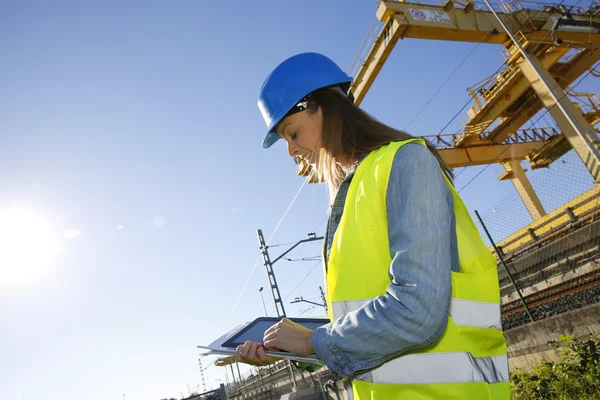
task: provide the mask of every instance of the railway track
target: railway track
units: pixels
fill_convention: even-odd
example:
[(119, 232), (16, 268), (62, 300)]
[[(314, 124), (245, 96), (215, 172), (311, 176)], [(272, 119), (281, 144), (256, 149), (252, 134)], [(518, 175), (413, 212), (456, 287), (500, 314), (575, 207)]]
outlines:
[[(559, 285), (553, 286), (526, 297), (525, 300), (531, 310), (546, 304), (552, 303), (562, 298), (582, 292), (600, 286), (600, 269), (583, 275), (577, 278)], [(502, 306), (502, 317), (504, 318), (516, 313), (525, 311), (523, 305), (518, 301), (512, 301)]]
[[(588, 305), (600, 302), (600, 192), (593, 188), (582, 201), (575, 201), (571, 204), (555, 211), (544, 220), (535, 222), (500, 243), (501, 247), (500, 251), (514, 279), (519, 286), (526, 302), (536, 320), (542, 319)], [(531, 322), (506, 273), (499, 262), (499, 276), (501, 285), (503, 329), (507, 330)]]

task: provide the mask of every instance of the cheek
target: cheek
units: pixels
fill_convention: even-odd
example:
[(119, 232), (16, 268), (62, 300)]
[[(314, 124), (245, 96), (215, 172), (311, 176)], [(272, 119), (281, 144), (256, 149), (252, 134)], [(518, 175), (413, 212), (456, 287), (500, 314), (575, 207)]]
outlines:
[(313, 129), (311, 137), (311, 142), (313, 149), (320, 149), (322, 146), (322, 139), (321, 130), (318, 126)]

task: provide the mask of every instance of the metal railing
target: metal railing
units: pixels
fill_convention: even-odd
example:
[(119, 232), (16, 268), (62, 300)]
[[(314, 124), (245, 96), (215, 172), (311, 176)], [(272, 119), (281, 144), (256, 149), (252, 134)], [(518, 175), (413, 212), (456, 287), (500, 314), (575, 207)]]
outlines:
[(600, 212), (600, 187), (596, 186), (582, 195), (554, 211), (541, 218), (498, 243), (497, 246), (504, 256), (507, 262), (526, 254), (541, 244), (545, 244), (559, 237), (567, 229), (579, 226), (585, 223), (589, 223), (597, 219)]
[[(506, 139), (502, 144), (511, 144), (531, 142), (542, 141), (548, 141), (560, 135), (562, 133), (552, 127), (546, 127), (544, 128), (536, 128), (522, 129), (517, 131)], [(431, 143), (439, 150), (455, 148), (455, 142), (464, 134), (460, 133), (456, 133), (452, 134), (430, 135), (423, 135), (422, 137)], [(485, 133), (480, 135), (480, 140), (486, 140)]]
[(347, 72), (350, 77), (355, 77), (364, 63), (376, 39), (384, 24), (375, 18), (372, 24), (368, 31)]

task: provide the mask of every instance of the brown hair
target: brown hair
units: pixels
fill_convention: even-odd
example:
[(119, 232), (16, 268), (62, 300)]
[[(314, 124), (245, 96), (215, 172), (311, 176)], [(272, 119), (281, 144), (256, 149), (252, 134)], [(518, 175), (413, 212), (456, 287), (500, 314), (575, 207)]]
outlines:
[[(379, 121), (357, 106), (347, 97), (334, 88), (327, 88), (316, 91), (310, 95), (307, 109), (308, 113), (314, 113), (321, 108), (323, 118), (322, 129), (322, 147), (316, 173), (319, 181), (324, 181), (328, 184), (332, 197), (335, 193), (346, 175), (346, 169), (370, 152), (390, 143), (390, 142), (408, 140), (415, 137), (403, 131), (392, 128)], [(436, 148), (426, 141), (427, 147), (436, 158), (442, 170), (452, 183), (453, 177), (452, 170), (441, 157)], [(301, 160), (298, 168), (304, 168)]]

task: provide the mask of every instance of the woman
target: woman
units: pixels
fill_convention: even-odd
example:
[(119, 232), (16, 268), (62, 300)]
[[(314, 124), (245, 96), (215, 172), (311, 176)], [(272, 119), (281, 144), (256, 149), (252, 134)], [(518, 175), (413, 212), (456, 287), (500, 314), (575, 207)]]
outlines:
[[(302, 354), (316, 354), (327, 366), (350, 384), (353, 399), (506, 399), (510, 397), (506, 343), (501, 328), (499, 287), (495, 259), (484, 244), (465, 207), (452, 185), (452, 172), (433, 147), (423, 140), (384, 125), (353, 104), (349, 88), (351, 80), (333, 61), (320, 54), (306, 53), (289, 58), (272, 71), (263, 84), (258, 103), (269, 130), (262, 145), (267, 148), (281, 137), (287, 142), (289, 155), (311, 163), (320, 180), (327, 183), (332, 198), (324, 248), (328, 310), (332, 322), (313, 331), (285, 319), (269, 329), (264, 336), (264, 347)], [(265, 365), (276, 360), (267, 357), (260, 344), (248, 342), (236, 349), (240, 360), (255, 365)]]

